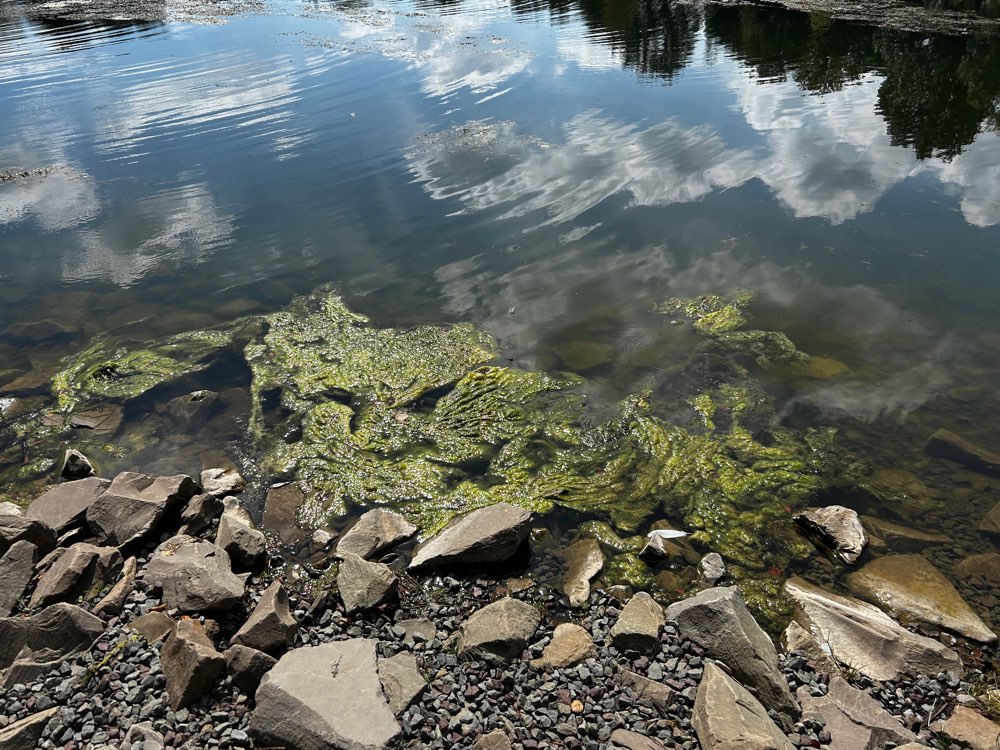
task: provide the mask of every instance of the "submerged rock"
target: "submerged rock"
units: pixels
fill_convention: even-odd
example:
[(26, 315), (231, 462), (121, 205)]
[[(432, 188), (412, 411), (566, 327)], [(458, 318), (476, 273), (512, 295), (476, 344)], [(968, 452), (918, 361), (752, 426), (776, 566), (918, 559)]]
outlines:
[(794, 750), (793, 746), (774, 722), (770, 719), (764, 706), (746, 689), (710, 660), (705, 666), (704, 673), (696, 694), (691, 722), (703, 750)]
[(980, 577), (993, 584), (1000, 584), (1000, 553), (990, 552), (970, 556), (957, 565), (954, 570), (957, 577), (970, 578)]
[(867, 536), (857, 513), (853, 510), (842, 506), (834, 505), (821, 508), (809, 509), (794, 517), (795, 522), (824, 549), (828, 550), (847, 565), (853, 564), (861, 554), (868, 541)]
[(924, 449), (928, 455), (953, 461), (976, 471), (1000, 477), (1000, 454), (994, 452), (981, 447), (945, 429), (938, 429), (928, 440)]
[(886, 520), (867, 515), (861, 517), (862, 523), (871, 534), (877, 537), (895, 552), (918, 552), (926, 547), (951, 544), (951, 538), (941, 532), (921, 530)]
[(60, 476), (66, 479), (73, 480), (82, 479), (96, 475), (96, 472), (92, 463), (83, 453), (74, 449), (68, 449), (65, 453), (60, 470)]

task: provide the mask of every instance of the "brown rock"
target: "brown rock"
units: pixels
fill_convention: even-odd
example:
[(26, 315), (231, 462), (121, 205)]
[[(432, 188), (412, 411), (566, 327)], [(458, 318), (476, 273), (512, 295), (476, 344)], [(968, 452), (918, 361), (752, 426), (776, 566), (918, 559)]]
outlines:
[(527, 538), (531, 526), (532, 512), (509, 504), (499, 503), (494, 505), (478, 509), (452, 520), (443, 531), (420, 548), (409, 565), (411, 569), (468, 563), (480, 563), (501, 562), (513, 557)]
[(611, 734), (610, 741), (612, 747), (623, 748), (626, 750), (665, 750), (665, 746), (659, 740), (631, 731), (623, 729), (617, 729)]
[(289, 610), (287, 594), (280, 582), (275, 581), (262, 593), (261, 598), (248, 620), (232, 638), (232, 644), (241, 645), (274, 655), (279, 653), (292, 646), (299, 626)]
[(176, 623), (171, 617), (162, 612), (151, 612), (133, 620), (129, 628), (138, 633), (150, 643), (166, 639), (174, 630)]
[(722, 670), (715, 662), (707, 661), (697, 692), (692, 717), (692, 725), (703, 750), (795, 750), (782, 731), (771, 719), (762, 705), (750, 692)]
[(106, 489), (111, 484), (108, 480), (95, 477), (57, 484), (47, 490), (30, 504), (26, 511), (26, 516), (37, 519), (60, 533), (71, 527), (84, 524), (87, 510)]
[(137, 568), (137, 561), (135, 557), (130, 557), (124, 564), (120, 580), (113, 586), (111, 590), (93, 609), (93, 613), (99, 616), (115, 616), (121, 612), (128, 596), (134, 591)]
[(567, 547), (564, 553), (564, 557), (567, 569), (563, 579), (563, 591), (567, 598), (571, 607), (579, 607), (588, 604), (590, 593), (590, 580), (602, 570), (605, 560), (598, 541), (592, 538), (585, 538), (577, 541)]
[(950, 717), (945, 720), (933, 723), (930, 728), (935, 732), (946, 735), (956, 741), (967, 744), (972, 750), (996, 750), (1000, 745), (1000, 726), (986, 718), (972, 709), (964, 706), (957, 706)]
[(113, 582), (122, 571), (123, 561), (120, 553), (116, 548), (101, 547), (81, 542), (63, 550), (53, 560), (48, 570), (43, 573), (29, 603), (32, 608), (39, 608), (62, 601), (75, 601), (80, 598), (90, 599), (97, 595), (101, 589)]
[(860, 748), (884, 747), (888, 742), (899, 744), (916, 740), (916, 736), (883, 708), (881, 704), (866, 693), (849, 685), (840, 675), (834, 675), (830, 681), (827, 696), (811, 696), (807, 687), (800, 687), (797, 695), (802, 707), (802, 719), (821, 719), (832, 738), (829, 750), (856, 750)]
[(891, 549), (896, 552), (917, 552), (929, 546), (952, 544), (951, 538), (941, 533), (916, 529), (872, 516), (861, 516), (861, 521), (869, 532), (880, 539)]
[(668, 686), (626, 669), (621, 669), (616, 673), (615, 680), (627, 690), (640, 705), (647, 703), (656, 709), (662, 717), (666, 717), (674, 698), (674, 691)]
[(483, 736), (472, 746), (472, 750), (512, 750), (512, 746), (509, 738), (502, 730), (497, 729)]
[(989, 552), (970, 556), (957, 565), (954, 570), (956, 576), (963, 578), (980, 578), (992, 584), (1000, 584), (1000, 553)]
[(34, 575), (35, 565), (39, 556), (38, 548), (29, 542), (23, 540), (12, 545), (0, 559), (0, 617), (8, 617), (13, 611)]
[(589, 633), (583, 628), (578, 625), (570, 623), (562, 623), (556, 626), (551, 641), (546, 645), (540, 658), (534, 660), (532, 664), (539, 667), (550, 666), (557, 668), (562, 668), (573, 666), (597, 655), (597, 649)]
[(795, 516), (794, 520), (810, 539), (846, 564), (853, 564), (861, 554), (868, 540), (864, 529), (856, 511), (839, 505), (810, 509)]
[(626, 652), (632, 651), (644, 654), (652, 654), (660, 649), (659, 633), (665, 621), (662, 607), (646, 592), (639, 592), (632, 597), (624, 607), (610, 633), (614, 644), (619, 651)]
[(341, 558), (347, 554), (355, 554), (367, 560), (378, 556), (399, 544), (413, 537), (417, 532), (417, 527), (397, 513), (382, 509), (373, 509), (363, 514), (358, 520), (339, 540), (336, 547), (336, 555)]
[(275, 658), (260, 651), (240, 645), (233, 645), (222, 654), (226, 660), (227, 671), (233, 683), (247, 694), (252, 696), (256, 691), (262, 678), (278, 662)]
[(179, 622), (162, 647), (160, 654), (170, 706), (175, 711), (191, 704), (207, 693), (215, 681), (226, 671), (226, 661), (205, 633), (200, 621), (190, 619), (184, 619)]

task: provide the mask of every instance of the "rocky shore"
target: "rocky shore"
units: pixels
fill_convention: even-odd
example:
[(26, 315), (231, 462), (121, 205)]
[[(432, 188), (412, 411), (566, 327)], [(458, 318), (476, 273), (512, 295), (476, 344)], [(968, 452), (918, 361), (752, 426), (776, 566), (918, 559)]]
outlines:
[[(533, 748), (835, 748), (995, 747), (1000, 727), (975, 709), (991, 705), (979, 667), (995, 635), (970, 611), (956, 605), (939, 613), (936, 639), (906, 628), (871, 604), (792, 578), (784, 585), (796, 612), (778, 647), (758, 625), (736, 587), (728, 587), (719, 555), (704, 556), (698, 593), (664, 607), (645, 591), (590, 585), (604, 563), (599, 544), (585, 539), (564, 552), (560, 585), (515, 576), (525, 545), (532, 546), (533, 514), (505, 503), (471, 511), (413, 550), (416, 527), (388, 510), (370, 510), (341, 535), (319, 533), (310, 565), (286, 565), (240, 503), (244, 481), (235, 471), (218, 469), (191, 476), (151, 477), (125, 471), (110, 481), (91, 476), (53, 485), (25, 509), (0, 505), (0, 750), (143, 748)], [(849, 510), (816, 510), (800, 522), (848, 559), (865, 532)], [(876, 589), (892, 577), (870, 563), (853, 574)], [(875, 559), (918, 566), (921, 556), (891, 555)], [(88, 473), (85, 459), (70, 455), (69, 472)], [(661, 555), (667, 533), (649, 535)]]

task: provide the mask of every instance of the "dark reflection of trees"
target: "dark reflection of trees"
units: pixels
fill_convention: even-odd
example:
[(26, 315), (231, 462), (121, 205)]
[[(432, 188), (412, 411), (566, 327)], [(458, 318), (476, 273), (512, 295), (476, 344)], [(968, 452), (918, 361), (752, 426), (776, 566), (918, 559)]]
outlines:
[(794, 80), (804, 90), (817, 93), (835, 91), (871, 70), (886, 76), (879, 90), (879, 109), (893, 143), (913, 148), (919, 159), (934, 156), (950, 158), (960, 153), (982, 129), (996, 130), (1000, 124), (1000, 40), (969, 37), (928, 36), (833, 21), (824, 16), (750, 7), (710, 7), (706, 12), (706, 33), (710, 43), (724, 47), (766, 79)]

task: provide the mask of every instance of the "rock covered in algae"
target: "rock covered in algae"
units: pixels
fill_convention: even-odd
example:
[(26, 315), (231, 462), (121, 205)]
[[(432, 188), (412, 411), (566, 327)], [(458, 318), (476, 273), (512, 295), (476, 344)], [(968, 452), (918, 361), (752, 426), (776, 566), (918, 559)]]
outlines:
[(692, 322), (695, 328), (705, 334), (718, 334), (739, 329), (747, 325), (746, 309), (753, 297), (752, 293), (746, 290), (734, 290), (726, 295), (704, 295), (692, 298), (672, 297), (656, 307), (657, 311), (667, 315), (688, 317)]

